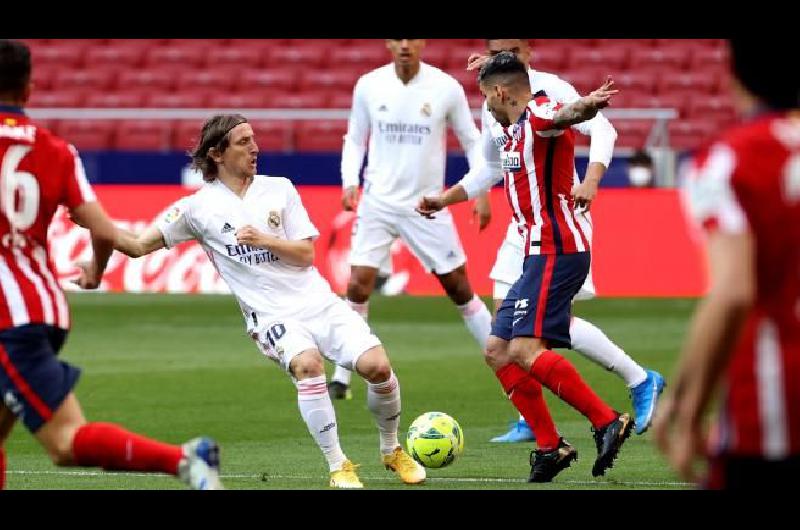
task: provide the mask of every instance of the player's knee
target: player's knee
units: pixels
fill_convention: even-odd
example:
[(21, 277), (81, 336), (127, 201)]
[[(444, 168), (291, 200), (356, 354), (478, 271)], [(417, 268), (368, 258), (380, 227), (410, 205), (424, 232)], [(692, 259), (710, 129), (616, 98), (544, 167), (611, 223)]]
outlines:
[(489, 367), (496, 371), (510, 361), (508, 354), (508, 342), (490, 335), (485, 351), (484, 349), (484, 360)]
[(320, 376), (324, 374), (324, 364), (321, 355), (317, 352), (304, 352), (293, 360), (291, 366), (293, 375), (297, 380), (301, 380)]
[(375, 347), (363, 354), (356, 364), (356, 369), (359, 374), (369, 382), (374, 384), (386, 381), (390, 378), (392, 372), (392, 368), (388, 358), (384, 350), (380, 347)]
[(351, 275), (347, 289), (347, 299), (356, 303), (362, 303), (366, 302), (371, 294), (372, 287), (368, 282), (361, 278), (357, 277), (357, 275)]

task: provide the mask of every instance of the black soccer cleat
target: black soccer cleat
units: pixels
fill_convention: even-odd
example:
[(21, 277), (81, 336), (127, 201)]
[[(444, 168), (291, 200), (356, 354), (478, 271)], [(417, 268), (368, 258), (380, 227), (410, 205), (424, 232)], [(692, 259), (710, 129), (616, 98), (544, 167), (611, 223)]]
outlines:
[(629, 437), (634, 426), (634, 422), (628, 413), (622, 413), (614, 420), (602, 428), (594, 431), (594, 437), (597, 448), (598, 455), (592, 469), (592, 475), (596, 477), (604, 475), (606, 470), (613, 466), (613, 462), (617, 457), (620, 449), (625, 440)]
[(352, 393), (348, 385), (338, 381), (333, 380), (327, 384), (329, 395), (332, 400), (348, 400), (352, 399)]
[(577, 460), (578, 455), (576, 450), (561, 437), (558, 445), (555, 450), (548, 452), (543, 452), (540, 450), (532, 451), (530, 455), (531, 473), (528, 482), (535, 483), (551, 482), (557, 474), (571, 465), (572, 461)]

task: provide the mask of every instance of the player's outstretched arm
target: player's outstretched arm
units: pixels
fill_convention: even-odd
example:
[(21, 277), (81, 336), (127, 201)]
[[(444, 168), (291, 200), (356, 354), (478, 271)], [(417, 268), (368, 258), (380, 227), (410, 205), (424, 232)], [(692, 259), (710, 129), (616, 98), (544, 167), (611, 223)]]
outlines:
[(315, 252), (313, 242), (310, 238), (298, 240), (286, 240), (278, 238), (262, 232), (250, 225), (246, 225), (236, 231), (237, 243), (265, 249), (276, 255), (287, 263), (291, 265), (302, 267), (312, 266), (315, 258)]
[(135, 258), (147, 255), (166, 246), (161, 230), (153, 223), (139, 235), (131, 231), (119, 228), (117, 230), (117, 236), (114, 242), (114, 249), (115, 249), (130, 257)]
[(613, 89), (614, 83), (612, 79), (608, 77), (605, 83), (598, 89), (572, 103), (567, 105), (556, 111), (553, 117), (553, 126), (556, 128), (566, 128), (593, 118), (599, 110), (608, 106), (610, 102), (611, 97), (620, 91)]
[(89, 229), (91, 235), (93, 254), (91, 261), (76, 264), (81, 270), (80, 277), (72, 282), (84, 289), (95, 289), (99, 286), (109, 258), (113, 251), (113, 244), (117, 234), (117, 229), (99, 202), (86, 202), (71, 210), (70, 217), (80, 226)]
[(469, 197), (464, 187), (459, 184), (455, 185), (436, 197), (423, 197), (415, 209), (418, 213), (427, 218), (433, 218), (433, 214), (441, 210), (450, 205), (462, 202), (467, 201)]

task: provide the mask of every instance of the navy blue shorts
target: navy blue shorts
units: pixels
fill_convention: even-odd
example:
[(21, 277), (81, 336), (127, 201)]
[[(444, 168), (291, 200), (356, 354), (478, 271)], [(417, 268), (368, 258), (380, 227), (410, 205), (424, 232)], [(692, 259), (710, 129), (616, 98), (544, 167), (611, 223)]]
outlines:
[(79, 369), (56, 358), (66, 339), (67, 331), (53, 326), (38, 324), (21, 326), (0, 331), (0, 395), (5, 405), (23, 422), (30, 432), (35, 433), (42, 425), (48, 421), (77, 383), (80, 373)]
[(571, 341), (569, 332), (572, 300), (581, 288), (590, 269), (591, 258), (589, 251), (580, 253), (553, 255), (534, 255), (526, 257), (523, 266), (523, 273), (512, 287), (501, 305), (492, 328), (492, 335), (509, 341), (515, 337), (533, 337), (545, 339), (550, 347), (571, 347)]

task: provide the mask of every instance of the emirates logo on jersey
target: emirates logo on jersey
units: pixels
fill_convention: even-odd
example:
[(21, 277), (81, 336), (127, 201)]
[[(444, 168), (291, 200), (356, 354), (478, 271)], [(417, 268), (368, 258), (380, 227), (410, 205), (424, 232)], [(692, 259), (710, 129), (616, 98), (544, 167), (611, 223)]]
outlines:
[(268, 224), (271, 228), (276, 229), (280, 227), (281, 221), (279, 212), (275, 211), (270, 211), (268, 218)]
[(421, 110), (421, 114), (426, 117), (430, 117), (432, 114), (432, 109), (430, 103), (426, 103), (422, 106)]

